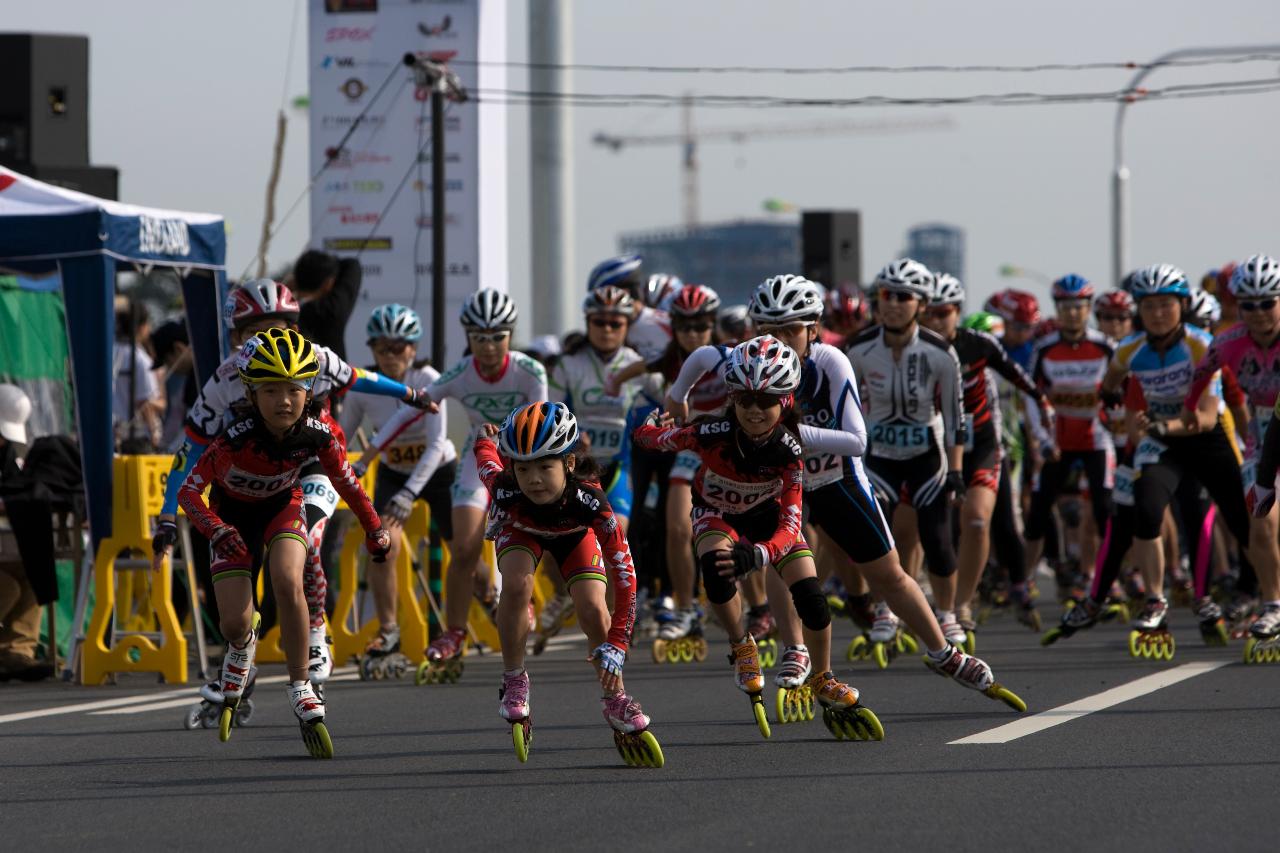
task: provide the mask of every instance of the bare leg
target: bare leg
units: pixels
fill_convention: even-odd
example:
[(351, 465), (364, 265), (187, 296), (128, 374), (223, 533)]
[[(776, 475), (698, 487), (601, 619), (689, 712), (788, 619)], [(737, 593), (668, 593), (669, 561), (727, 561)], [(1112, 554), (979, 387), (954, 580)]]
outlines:
[(522, 549), (513, 548), (504, 553), (499, 568), (503, 578), (503, 592), (499, 599), (497, 611), (497, 625), (501, 643), (504, 668), (508, 671), (519, 669), (524, 665), (528, 625), (527, 607), (532, 597), (535, 565), (530, 554)]
[(303, 569), (307, 554), (307, 546), (292, 537), (280, 537), (270, 545), (270, 578), (277, 604), (277, 611), (280, 628), (280, 645), (286, 657), (290, 681), (308, 680), (308, 647), (310, 620), (303, 588)]
[(691, 549), (692, 535), (692, 522), (690, 517), (692, 506), (690, 484), (674, 480), (670, 486), (666, 508), (667, 536), (666, 548), (668, 571), (672, 586), (671, 594), (678, 609), (692, 608), (695, 583), (695, 567)]

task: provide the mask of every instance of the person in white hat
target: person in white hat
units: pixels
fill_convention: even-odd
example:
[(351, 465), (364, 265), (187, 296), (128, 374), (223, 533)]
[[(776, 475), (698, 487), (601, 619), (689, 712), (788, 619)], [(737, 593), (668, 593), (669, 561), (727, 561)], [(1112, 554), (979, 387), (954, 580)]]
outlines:
[(31, 404), (29, 399), (20, 387), (9, 384), (0, 384), (0, 435), (5, 441), (15, 444), (27, 444), (26, 422), (31, 413)]

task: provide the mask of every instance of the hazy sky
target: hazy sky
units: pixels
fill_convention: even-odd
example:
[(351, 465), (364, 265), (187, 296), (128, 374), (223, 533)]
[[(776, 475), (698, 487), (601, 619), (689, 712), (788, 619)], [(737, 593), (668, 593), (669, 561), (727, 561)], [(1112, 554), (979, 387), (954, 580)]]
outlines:
[[(948, 131), (894, 136), (787, 137), (701, 147), (701, 205), (704, 222), (763, 217), (761, 202), (774, 196), (802, 207), (859, 208), (863, 213), (864, 278), (900, 250), (909, 225), (936, 220), (957, 224), (968, 233), (967, 282), (973, 303), (1007, 283), (995, 271), (1006, 261), (1055, 275), (1073, 271), (1110, 283), (1110, 179), (1114, 104), (1063, 106), (816, 110), (699, 109), (694, 122), (702, 128), (946, 116), (955, 124)], [(90, 35), (93, 161), (119, 166), (124, 201), (223, 213), (230, 223), (230, 273), (239, 276), (257, 247), (276, 111), (281, 101), (291, 21), (302, 0), (155, 0), (103, 3), (98, 0), (47, 0), (4, 4), (3, 29)], [(1280, 43), (1280, 9), (1272, 2), (1027, 2), (769, 3), (726, 0), (596, 1), (574, 3), (574, 60), (594, 63), (789, 65), (1027, 63), (1150, 59), (1167, 50), (1190, 46)], [(1280, 94), (1139, 104), (1129, 111), (1127, 145), (1133, 196), (1132, 262), (1175, 262), (1191, 274), (1258, 251), (1280, 253), (1276, 199), (1280, 198)], [(594, 132), (674, 132), (679, 111), (659, 108), (584, 108), (574, 111), (578, 282), (595, 261), (615, 251), (617, 233), (680, 224), (680, 152), (676, 146), (611, 152), (590, 145)], [(1094, 91), (1121, 88), (1131, 71), (1073, 73), (797, 76), (576, 73), (572, 84), (578, 91), (761, 94), (832, 96)], [(527, 107), (512, 107), (510, 116), (511, 288), (521, 296), (528, 264)], [(306, 114), (292, 111), (278, 203), (282, 213), (307, 184)], [(1280, 76), (1280, 63), (1158, 70), (1149, 86)], [(273, 263), (292, 258), (307, 240), (305, 201), (273, 244)], [(527, 57), (525, 4), (512, 2), (508, 38), (512, 60)], [(306, 26), (300, 19), (288, 95), (307, 90)], [(513, 68), (508, 85), (525, 89), (525, 73)]]

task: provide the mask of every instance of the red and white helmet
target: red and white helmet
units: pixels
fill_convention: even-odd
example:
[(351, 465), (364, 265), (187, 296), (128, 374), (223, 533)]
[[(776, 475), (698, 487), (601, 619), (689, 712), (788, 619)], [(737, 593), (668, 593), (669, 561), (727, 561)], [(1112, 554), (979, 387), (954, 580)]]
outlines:
[(715, 291), (705, 285), (691, 284), (686, 284), (679, 290), (668, 309), (670, 314), (675, 317), (686, 318), (714, 315), (720, 307), (721, 301)]
[(683, 286), (683, 282), (678, 276), (664, 273), (657, 273), (649, 276), (644, 294), (644, 304), (651, 308), (665, 310), (668, 304), (675, 296)]
[(297, 323), (301, 307), (292, 291), (284, 285), (267, 278), (259, 278), (247, 282), (233, 289), (224, 303), (223, 316), (225, 328), (233, 331), (262, 319), (279, 318), (289, 323)]
[(1038, 324), (1042, 318), (1035, 296), (1024, 291), (1009, 289), (993, 294), (984, 306), (984, 310), (999, 315), (1007, 322), (1016, 322), (1031, 326)]
[(792, 349), (771, 335), (763, 335), (744, 342), (735, 347), (729, 359), (724, 376), (725, 384), (733, 391), (755, 392), (788, 397), (799, 388), (801, 377), (801, 366), (799, 357)]
[(1131, 295), (1123, 290), (1112, 290), (1098, 296), (1095, 301), (1094, 308), (1096, 314), (1111, 312), (1117, 314), (1122, 314), (1132, 317), (1136, 312), (1136, 305)]

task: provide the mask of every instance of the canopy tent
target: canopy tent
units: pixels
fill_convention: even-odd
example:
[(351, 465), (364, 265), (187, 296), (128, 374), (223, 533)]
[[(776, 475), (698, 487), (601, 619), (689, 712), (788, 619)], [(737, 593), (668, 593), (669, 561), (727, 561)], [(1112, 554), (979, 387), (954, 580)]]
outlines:
[(145, 269), (155, 265), (175, 267), (181, 281), (198, 380), (203, 383), (215, 371), (227, 348), (221, 323), (221, 305), (226, 289), (224, 224), (221, 216), (146, 208), (105, 200), (40, 182), (0, 166), (0, 268), (39, 274), (57, 272), (62, 282), (75, 392), (79, 436), (93, 544), (111, 535), (113, 446), (112, 406), (115, 274), (121, 261)]

